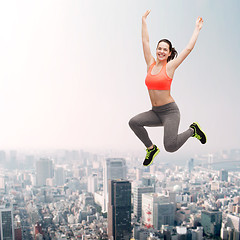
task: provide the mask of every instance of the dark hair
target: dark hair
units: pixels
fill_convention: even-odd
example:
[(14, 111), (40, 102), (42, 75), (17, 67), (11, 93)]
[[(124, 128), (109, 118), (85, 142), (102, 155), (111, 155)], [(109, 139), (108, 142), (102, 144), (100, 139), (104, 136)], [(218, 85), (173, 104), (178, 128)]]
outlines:
[(172, 43), (167, 39), (162, 39), (158, 42), (157, 46), (157, 48), (160, 42), (164, 42), (168, 44), (169, 46), (169, 50), (171, 53), (172, 54), (168, 57), (167, 62), (168, 62), (176, 57), (177, 57), (178, 54), (174, 47), (172, 47)]

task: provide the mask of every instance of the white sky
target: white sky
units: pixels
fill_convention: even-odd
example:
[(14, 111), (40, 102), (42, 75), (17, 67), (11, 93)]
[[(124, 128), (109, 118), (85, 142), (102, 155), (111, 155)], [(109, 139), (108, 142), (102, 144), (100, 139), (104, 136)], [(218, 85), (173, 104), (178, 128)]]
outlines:
[[(223, 1), (215, 0), (194, 1), (180, 0), (165, 1), (147, 0), (85, 0), (51, 0), (35, 1), (29, 0), (0, 1), (0, 117), (0, 148), (81, 148), (96, 149), (137, 150), (145, 148), (128, 126), (129, 119), (138, 113), (149, 110), (151, 106), (145, 83), (146, 70), (141, 43), (141, 17), (147, 9), (152, 9), (148, 19), (147, 18), (152, 53), (155, 57), (156, 42), (163, 38), (168, 38), (179, 52), (186, 46), (194, 30), (196, 17), (203, 16), (204, 25), (194, 50), (179, 68), (175, 74), (172, 86), (172, 94), (181, 111), (180, 131), (185, 130), (193, 121), (198, 121), (207, 134), (208, 142), (204, 147), (196, 139), (190, 139), (179, 152), (194, 152), (202, 153), (231, 148), (240, 148), (239, 108), (240, 98), (240, 76), (239, 72), (240, 38), (240, 4), (238, 0)], [(162, 148), (163, 133), (161, 128), (150, 128), (149, 133), (153, 141)]]

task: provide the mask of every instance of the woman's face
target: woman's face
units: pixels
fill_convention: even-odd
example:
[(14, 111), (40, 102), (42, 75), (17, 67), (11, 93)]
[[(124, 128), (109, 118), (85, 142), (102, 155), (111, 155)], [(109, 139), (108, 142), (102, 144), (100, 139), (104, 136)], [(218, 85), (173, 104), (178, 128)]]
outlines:
[(170, 50), (169, 52), (169, 47), (168, 43), (164, 42), (160, 42), (157, 47), (156, 51), (156, 55), (158, 60), (161, 61), (167, 60), (168, 58), (171, 54)]

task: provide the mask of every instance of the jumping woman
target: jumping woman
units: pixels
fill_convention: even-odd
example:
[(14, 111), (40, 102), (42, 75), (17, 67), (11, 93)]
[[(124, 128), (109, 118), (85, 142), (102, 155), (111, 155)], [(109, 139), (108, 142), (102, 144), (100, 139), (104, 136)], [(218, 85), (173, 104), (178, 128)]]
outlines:
[(203, 24), (202, 18), (197, 18), (195, 28), (192, 36), (186, 48), (178, 55), (176, 50), (172, 46), (171, 42), (167, 39), (163, 39), (158, 42), (156, 50), (156, 61), (150, 52), (149, 38), (146, 21), (146, 19), (150, 12), (149, 9), (142, 17), (142, 40), (144, 56), (147, 66), (147, 75), (145, 81), (149, 94), (152, 105), (152, 109), (150, 111), (144, 112), (132, 118), (129, 122), (130, 127), (146, 147), (147, 154), (143, 163), (144, 166), (148, 166), (152, 163), (154, 158), (160, 151), (158, 147), (151, 141), (145, 128), (145, 126), (149, 127), (162, 126), (164, 127), (164, 146), (167, 152), (175, 152), (191, 137), (196, 137), (202, 144), (206, 144), (206, 134), (201, 130), (199, 125), (194, 121), (185, 132), (178, 134), (178, 131), (180, 119), (180, 113), (178, 107), (170, 93), (170, 88), (175, 71), (178, 67), (193, 49)]

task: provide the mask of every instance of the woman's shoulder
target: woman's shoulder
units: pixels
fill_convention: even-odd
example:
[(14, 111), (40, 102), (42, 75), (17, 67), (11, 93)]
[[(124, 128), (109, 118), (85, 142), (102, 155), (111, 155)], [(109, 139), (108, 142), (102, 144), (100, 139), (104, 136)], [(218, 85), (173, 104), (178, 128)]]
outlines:
[(147, 71), (150, 71), (148, 70), (156, 64), (156, 62), (154, 58), (153, 59), (153, 60), (149, 62), (149, 64), (147, 66)]

